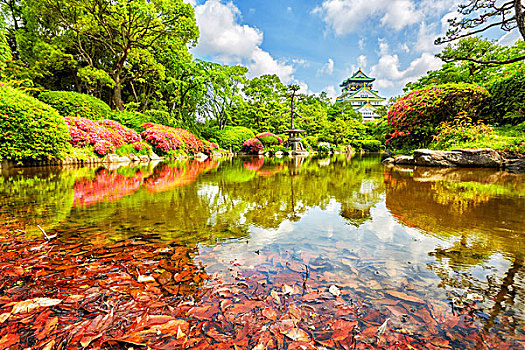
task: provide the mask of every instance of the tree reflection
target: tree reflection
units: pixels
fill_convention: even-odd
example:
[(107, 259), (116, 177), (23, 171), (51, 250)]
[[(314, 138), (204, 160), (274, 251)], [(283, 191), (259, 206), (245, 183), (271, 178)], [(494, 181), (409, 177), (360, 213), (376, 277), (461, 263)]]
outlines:
[[(516, 327), (514, 318), (522, 318), (523, 296), (519, 294), (523, 283), (523, 255), (525, 218), (522, 213), (525, 209), (525, 176), (486, 169), (448, 169), (391, 167), (385, 169), (386, 203), (387, 207), (396, 218), (405, 225), (419, 229), (428, 234), (453, 241), (449, 248), (437, 248), (429, 254), (435, 257), (436, 261), (428, 266), (442, 279), (441, 286), (448, 292), (453, 306), (478, 317), (484, 321), (486, 329), (491, 329), (498, 321), (499, 327), (514, 332)], [(498, 275), (496, 270), (490, 266), (497, 253), (501, 254), (510, 263), (504, 275)], [(486, 300), (487, 310), (477, 309), (469, 298), (479, 294)]]

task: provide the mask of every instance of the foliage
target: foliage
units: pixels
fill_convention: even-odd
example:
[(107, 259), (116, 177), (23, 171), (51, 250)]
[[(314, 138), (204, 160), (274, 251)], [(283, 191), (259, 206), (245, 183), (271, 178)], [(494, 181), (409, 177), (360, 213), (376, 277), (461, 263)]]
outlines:
[(95, 120), (108, 118), (111, 114), (111, 110), (108, 105), (94, 96), (68, 91), (50, 91), (48, 92), (44, 92), (38, 95), (38, 99), (51, 106), (57, 110), (63, 117), (80, 117)]
[(237, 152), (241, 151), (244, 141), (250, 139), (255, 138), (254, 132), (249, 129), (245, 127), (238, 126), (234, 127), (230, 126), (226, 126), (223, 130), (214, 129), (213, 134), (214, 137), (217, 141), (220, 147), (227, 150), (231, 149), (232, 151)]
[(115, 151), (116, 154), (122, 156), (127, 156), (131, 154), (142, 155), (150, 155), (151, 153), (151, 146), (148, 144), (141, 141), (138, 141), (138, 142), (126, 144), (117, 148)]
[(153, 146), (154, 150), (160, 154), (165, 155), (171, 152), (181, 151), (193, 154), (201, 152), (205, 154), (211, 154), (213, 151), (218, 149), (218, 145), (198, 139), (194, 134), (187, 130), (179, 128), (175, 128), (151, 123), (147, 123), (142, 126), (146, 129), (141, 134), (144, 140), (148, 141)]
[(243, 143), (243, 151), (253, 154), (257, 154), (258, 153), (264, 149), (263, 143), (258, 139), (257, 138), (253, 138), (248, 140)]
[(0, 72), (4, 69), (6, 65), (6, 61), (11, 60), (12, 58), (11, 51), (7, 41), (6, 34), (6, 28), (4, 20), (2, 15), (0, 12)]
[(477, 123), (473, 123), (470, 118), (457, 118), (449, 122), (442, 122), (437, 129), (437, 134), (433, 136), (433, 144), (440, 149), (446, 149), (452, 145), (456, 145), (465, 141), (477, 141), (481, 135), (488, 135), (493, 133), (493, 129), (491, 126), (483, 124), (482, 122)]
[(12, 160), (16, 161), (33, 160), (43, 160), (60, 157), (60, 154), (69, 148), (68, 140), (70, 139), (66, 125), (62, 117), (53, 108), (38, 100), (10, 87), (0, 84), (0, 160)]
[(379, 152), (382, 146), (382, 142), (378, 140), (368, 140), (364, 139), (366, 140), (354, 140), (349, 144), (356, 149), (360, 149), (365, 150), (371, 152)]
[(123, 110), (125, 111), (117, 111), (111, 114), (111, 119), (112, 119), (127, 127), (132, 129), (138, 132), (144, 131), (143, 125), (150, 121), (147, 115), (139, 112), (133, 111)]
[(504, 124), (510, 124), (515, 125), (525, 121), (525, 68), (513, 75), (496, 80), (487, 86), (490, 96), (485, 100), (482, 114), (484, 119), (491, 123)]
[(388, 115), (388, 124), (392, 131), (386, 138), (385, 144), (390, 144), (396, 147), (408, 146), (413, 147), (420, 147), (430, 143), (432, 136), (436, 133), (436, 129), (441, 122), (446, 122), (458, 117), (468, 117), (474, 120), (478, 120), (478, 108), (488, 93), (486, 89), (472, 84), (443, 84), (414, 91), (399, 99), (390, 109)]
[(256, 138), (260, 140), (264, 146), (268, 146), (279, 145), (283, 142), (281, 138), (274, 134), (269, 132), (265, 132), (257, 135), (256, 134)]

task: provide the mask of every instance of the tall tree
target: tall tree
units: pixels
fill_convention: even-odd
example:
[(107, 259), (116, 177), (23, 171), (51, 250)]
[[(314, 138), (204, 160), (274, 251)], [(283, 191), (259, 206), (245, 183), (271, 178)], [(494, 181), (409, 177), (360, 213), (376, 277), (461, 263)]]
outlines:
[(159, 0), (155, 1), (139, 0), (26, 0), (26, 4), (35, 14), (40, 25), (65, 40), (69, 40), (74, 47), (81, 66), (91, 66), (93, 72), (99, 71), (107, 73), (113, 83), (111, 101), (113, 106), (119, 109), (123, 109), (122, 89), (124, 85), (132, 75), (125, 73), (132, 65), (131, 58), (141, 54), (148, 54), (149, 50), (159, 41), (166, 37), (176, 38), (178, 44), (182, 47), (195, 42), (198, 36), (198, 31), (195, 20), (192, 6), (180, 0)]
[[(523, 40), (525, 40), (525, 7), (524, 0), (468, 0), (466, 3), (458, 5), (459, 17), (449, 20), (450, 27), (445, 36), (438, 38), (435, 42), (437, 45), (476, 35), (495, 27), (498, 27), (504, 31), (518, 30)], [(515, 57), (507, 57), (503, 59), (494, 59), (484, 60), (468, 56), (448, 56), (444, 53), (441, 57), (447, 62), (460, 60), (469, 61), (480, 64), (507, 64), (525, 60), (525, 55), (519, 55)]]

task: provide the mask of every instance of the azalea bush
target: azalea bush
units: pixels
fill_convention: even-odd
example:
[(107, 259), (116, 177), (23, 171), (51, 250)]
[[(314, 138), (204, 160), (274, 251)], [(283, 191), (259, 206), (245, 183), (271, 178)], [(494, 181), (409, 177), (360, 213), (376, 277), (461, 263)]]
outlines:
[(40, 101), (20, 91), (8, 86), (0, 85), (0, 160), (12, 160), (16, 161), (33, 160), (43, 160), (60, 157), (61, 153), (68, 150), (70, 137), (64, 119), (58, 114), (56, 110)]
[(432, 136), (437, 133), (436, 129), (441, 123), (450, 121), (460, 116), (468, 117), (475, 121), (479, 118), (479, 108), (483, 100), (490, 95), (485, 88), (471, 84), (442, 84), (411, 92), (393, 104), (387, 115), (390, 132), (386, 137), (385, 144), (389, 144), (395, 147), (423, 147), (432, 141)]
[(166, 155), (170, 153), (176, 153), (177, 151), (195, 154), (201, 152), (208, 155), (219, 149), (217, 144), (216, 144), (198, 139), (194, 134), (187, 130), (179, 128), (175, 128), (151, 123), (147, 123), (142, 126), (146, 129), (141, 134), (144, 140), (148, 141), (152, 145), (155, 152), (162, 155)]
[(262, 143), (259, 139), (255, 138), (247, 140), (243, 144), (243, 149), (244, 151), (252, 154), (256, 154), (263, 150), (264, 147)]
[(101, 100), (93, 96), (70, 91), (51, 91), (47, 92), (44, 92), (38, 95), (38, 99), (56, 109), (63, 117), (81, 117), (94, 120), (101, 119), (106, 119), (111, 116), (112, 112), (109, 106)]
[(141, 142), (141, 136), (135, 131), (125, 127), (115, 121), (107, 120), (102, 120), (96, 121), (80, 117), (64, 117), (65, 121), (68, 126), (71, 137), (71, 144), (75, 147), (83, 147), (89, 145), (93, 145), (95, 151), (98, 155), (103, 156), (110, 153), (114, 153), (116, 149), (127, 144), (132, 144)]
[(265, 132), (257, 135), (256, 138), (260, 140), (264, 146), (280, 145), (283, 142), (281, 138), (274, 134), (269, 132)]

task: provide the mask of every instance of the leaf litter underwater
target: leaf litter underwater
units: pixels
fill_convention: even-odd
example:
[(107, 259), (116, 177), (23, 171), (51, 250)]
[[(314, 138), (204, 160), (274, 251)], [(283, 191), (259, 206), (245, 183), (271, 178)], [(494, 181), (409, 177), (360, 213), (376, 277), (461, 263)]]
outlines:
[[(95, 243), (80, 245), (76, 239), (29, 239), (24, 231), (5, 227), (1, 235), (0, 252), (0, 349), (130, 349), (139, 348), (162, 349), (450, 349), (458, 348), (511, 349), (523, 347), (524, 339), (508, 342), (480, 327), (475, 300), (455, 308), (454, 314), (448, 314), (450, 306), (440, 300), (423, 300), (407, 291), (376, 289), (389, 313), (381, 312), (371, 304), (362, 302), (355, 291), (375, 287), (355, 274), (356, 290), (349, 289), (348, 281), (329, 285), (324, 281), (331, 279), (322, 260), (304, 262), (294, 254), (284, 252), (281, 256), (265, 251), (253, 253), (274, 267), (270, 271), (244, 269), (234, 261), (229, 263), (230, 276), (223, 279), (207, 274), (202, 264), (196, 262), (196, 249), (185, 246), (132, 241), (103, 246)], [(200, 254), (214, 254), (212, 249)]]

